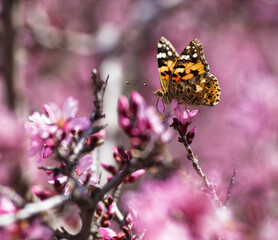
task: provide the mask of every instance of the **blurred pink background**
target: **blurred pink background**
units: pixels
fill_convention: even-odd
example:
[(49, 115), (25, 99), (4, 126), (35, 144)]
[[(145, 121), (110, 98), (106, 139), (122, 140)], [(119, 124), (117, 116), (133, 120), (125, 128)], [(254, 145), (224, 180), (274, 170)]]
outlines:
[[(105, 109), (107, 126), (107, 140), (100, 152), (100, 160), (112, 161), (112, 145), (121, 143), (127, 147), (123, 134), (118, 128), (116, 109), (118, 96), (137, 90), (146, 98), (149, 104), (156, 105), (156, 98), (149, 88), (125, 85), (125, 80), (141, 86), (145, 83), (158, 90), (159, 86), (156, 55), (157, 42), (162, 35), (169, 39), (180, 54), (188, 42), (196, 38), (203, 42), (205, 55), (213, 74), (217, 77), (222, 91), (220, 103), (214, 107), (200, 107), (200, 115), (193, 125), (197, 127), (197, 134), (192, 145), (202, 167), (212, 181), (217, 184), (220, 197), (224, 198), (233, 170), (237, 169), (236, 184), (229, 204), (233, 206), (238, 219), (254, 229), (264, 229), (265, 238), (272, 232), (266, 228), (269, 222), (277, 224), (274, 211), (278, 198), (277, 186), (278, 170), (278, 123), (278, 70), (278, 2), (274, 0), (243, 1), (239, 0), (200, 0), (194, 1), (170, 0), (105, 0), (101, 1), (93, 0), (17, 0), (7, 1), (1, 0), (0, 10), (3, 15), (0, 22), (0, 98), (1, 125), (0, 138), (0, 184), (13, 186), (23, 194), (29, 183), (38, 180), (45, 181), (40, 171), (36, 169), (36, 159), (26, 159), (26, 148), (28, 144), (23, 125), (29, 115), (34, 111), (41, 111), (41, 105), (50, 101), (61, 105), (69, 95), (78, 99), (80, 103), (79, 116), (89, 116), (92, 109), (91, 69), (96, 68), (104, 78), (108, 73), (110, 77), (105, 98)], [(183, 147), (174, 140), (168, 147), (175, 157), (183, 159), (188, 166), (188, 171), (194, 174)], [(21, 175), (27, 176), (28, 182), (21, 181)]]

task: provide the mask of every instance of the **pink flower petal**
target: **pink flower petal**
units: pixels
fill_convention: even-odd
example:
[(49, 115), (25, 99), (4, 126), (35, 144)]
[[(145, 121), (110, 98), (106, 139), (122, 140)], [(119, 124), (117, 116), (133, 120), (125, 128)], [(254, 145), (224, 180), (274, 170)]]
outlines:
[(134, 182), (143, 175), (144, 175), (146, 171), (144, 170), (146, 169), (140, 169), (136, 171), (129, 175), (126, 179), (127, 182)]
[(190, 116), (193, 118), (198, 116), (200, 111), (201, 110), (196, 109), (198, 110), (193, 110), (190, 112)]
[(187, 110), (183, 110), (185, 111), (182, 111), (179, 118), (177, 119), (183, 124), (181, 125), (185, 125), (186, 122), (190, 122), (189, 115), (189, 111)]
[(110, 239), (117, 236), (116, 232), (109, 228), (105, 228), (101, 227), (99, 229), (99, 234), (103, 237), (100, 239), (105, 240), (112, 240)]
[(47, 104), (43, 104), (42, 107), (45, 112), (52, 123), (54, 123), (58, 122), (59, 118), (60, 120), (62, 116), (62, 113), (59, 107), (54, 103), (49, 103)]
[(75, 118), (71, 120), (67, 123), (66, 122), (65, 129), (66, 131), (70, 131), (73, 130), (77, 132), (87, 129), (90, 125), (91, 123), (87, 118), (83, 117), (84, 118)]
[(42, 148), (44, 144), (42, 139), (38, 138), (39, 137), (35, 137), (32, 139), (31, 146), (28, 151), (27, 156), (30, 157), (31, 157), (38, 153)]
[(7, 197), (6, 196), (2, 196), (0, 199), (0, 214), (4, 213), (15, 212), (16, 210), (16, 208), (12, 201)]
[(116, 210), (116, 206), (114, 202), (113, 203), (109, 205), (108, 209), (108, 213), (111, 215), (114, 215)]
[(124, 114), (126, 117), (126, 114), (125, 114), (129, 109), (129, 102), (126, 96), (121, 96), (118, 100), (118, 111), (120, 116)]
[(45, 147), (43, 153), (43, 158), (48, 158), (53, 152), (52, 148), (50, 147)]
[(163, 133), (164, 131), (164, 127), (161, 120), (157, 114), (157, 113), (156, 109), (152, 107), (148, 107), (145, 114), (148, 118), (148, 120), (150, 123), (152, 129), (155, 133), (159, 135)]
[(78, 175), (79, 173), (81, 174), (87, 171), (91, 168), (93, 162), (93, 158), (88, 154), (84, 156), (79, 160), (77, 167), (76, 166), (76, 170), (78, 171)]
[(129, 127), (131, 123), (130, 119), (127, 119), (129, 118), (119, 116), (119, 123), (122, 128), (125, 129)]
[(37, 163), (41, 163), (43, 160), (43, 154), (44, 150), (43, 147), (42, 147), (39, 152), (39, 160), (38, 158)]
[(55, 175), (51, 172), (48, 177), (48, 182), (51, 184), (55, 184), (55, 180), (56, 181), (58, 180), (60, 184), (62, 184), (67, 181), (67, 176), (66, 176), (62, 174), (58, 174), (58, 176), (53, 176)]
[(79, 101), (72, 97), (69, 97), (69, 99), (68, 97), (63, 105), (62, 109), (63, 119), (65, 120), (70, 119), (74, 117), (75, 117), (76, 114), (78, 110)]
[(134, 90), (131, 94), (130, 100), (130, 104), (131, 110), (133, 113), (137, 113), (137, 116), (140, 118), (145, 116), (145, 112), (144, 111), (146, 107), (146, 104), (144, 98), (143, 99), (142, 95), (135, 91)]

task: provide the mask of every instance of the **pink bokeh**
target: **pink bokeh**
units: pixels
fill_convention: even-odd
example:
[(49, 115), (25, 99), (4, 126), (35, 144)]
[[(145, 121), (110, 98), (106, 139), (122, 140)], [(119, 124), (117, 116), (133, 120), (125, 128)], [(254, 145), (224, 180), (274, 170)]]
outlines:
[[(153, 90), (143, 87), (144, 82), (156, 89), (160, 88), (156, 61), (157, 42), (162, 35), (169, 39), (180, 54), (189, 41), (196, 38), (202, 42), (206, 58), (212, 72), (218, 79), (221, 90), (220, 103), (213, 107), (198, 107), (200, 113), (191, 126), (197, 128), (192, 147), (209, 179), (217, 185), (217, 192), (224, 201), (233, 170), (237, 169), (236, 181), (227, 208), (233, 214), (233, 220), (242, 227), (240, 233), (247, 239), (276, 239), (274, 234), (277, 224), (276, 203), (278, 199), (277, 183), (278, 159), (277, 143), (278, 139), (278, 70), (278, 19), (277, 14), (278, 2), (270, 0), (247, 1), (233, 0), (223, 1), (211, 0), (186, 1), (148, 0), (137, 1), (125, 0), (115, 1), (21, 0), (15, 9), (16, 23), (14, 39), (6, 33), (5, 22), (0, 18), (0, 28), (1, 32), (0, 49), (1, 80), (0, 85), (0, 184), (14, 187), (20, 194), (25, 195), (29, 186), (38, 181), (48, 181), (41, 178), (41, 171), (37, 169), (36, 160), (27, 158), (27, 148), (28, 142), (23, 125), (29, 115), (41, 109), (42, 104), (54, 102), (60, 107), (69, 95), (79, 100), (78, 116), (89, 117), (93, 107), (91, 71), (94, 67), (100, 70), (103, 77), (110, 73), (104, 110), (108, 124), (107, 136), (110, 140), (108, 147), (103, 146), (103, 155), (110, 163), (113, 158), (112, 145), (123, 145), (127, 150), (130, 144), (118, 129), (115, 103), (120, 92), (126, 95), (135, 90), (141, 93), (149, 105), (156, 106), (156, 96), (152, 95)], [(187, 158), (187, 154), (183, 146), (174, 139), (168, 146), (169, 151), (187, 170), (188, 174), (198, 181), (198, 177)], [(8, 41), (13, 41), (15, 48), (10, 53), (16, 65), (7, 65), (7, 45)], [(6, 89), (9, 70), (13, 73), (14, 93), (10, 92)], [(189, 192), (188, 187), (178, 193), (182, 197)], [(15, 99), (15, 106), (10, 106), (8, 99)], [(169, 224), (169, 231), (176, 231), (176, 226)], [(138, 85), (125, 85), (126, 80)], [(141, 210), (148, 211), (147, 203)], [(1, 15), (4, 4), (0, 3)], [(190, 234), (183, 229), (181, 234)]]

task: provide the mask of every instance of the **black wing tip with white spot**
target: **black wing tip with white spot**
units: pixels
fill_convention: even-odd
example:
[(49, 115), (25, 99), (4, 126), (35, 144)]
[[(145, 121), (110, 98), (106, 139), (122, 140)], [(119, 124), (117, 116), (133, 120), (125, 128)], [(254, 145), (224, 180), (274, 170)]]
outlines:
[(173, 60), (177, 58), (178, 58), (179, 55), (172, 44), (171, 43), (171, 42), (164, 37), (161, 37), (159, 41), (158, 40), (157, 48), (158, 58), (166, 60), (169, 59)]
[(164, 42), (169, 41), (163, 36), (162, 35), (159, 41)]

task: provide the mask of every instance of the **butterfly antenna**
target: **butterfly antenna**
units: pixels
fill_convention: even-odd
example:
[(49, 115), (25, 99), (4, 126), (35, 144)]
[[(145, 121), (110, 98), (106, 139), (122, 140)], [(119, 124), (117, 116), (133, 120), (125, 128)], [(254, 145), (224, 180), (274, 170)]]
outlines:
[(151, 87), (145, 83), (142, 85), (144, 86), (133, 83), (128, 82), (130, 81), (126, 81), (127, 86), (128, 85), (132, 85), (140, 88), (144, 88), (147, 87), (153, 91), (157, 90)]
[(153, 91), (156, 91), (156, 89), (150, 86), (145, 83), (144, 82), (144, 86), (149, 88)]
[(136, 86), (137, 87), (142, 88), (145, 87), (134, 83), (132, 83), (128, 82), (130, 81), (126, 81), (127, 86), (128, 85)]

